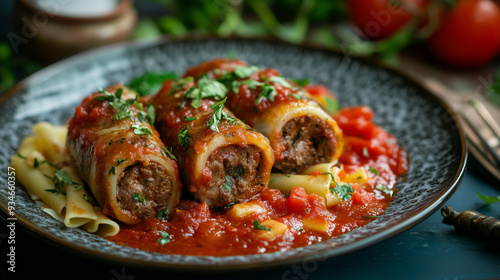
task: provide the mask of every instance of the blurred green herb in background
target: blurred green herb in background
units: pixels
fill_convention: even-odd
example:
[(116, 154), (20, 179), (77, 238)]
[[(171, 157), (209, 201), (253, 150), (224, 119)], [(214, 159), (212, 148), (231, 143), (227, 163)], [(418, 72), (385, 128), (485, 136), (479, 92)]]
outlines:
[[(311, 43), (338, 50), (348, 55), (372, 56), (380, 59), (390, 65), (397, 66), (399, 62), (399, 55), (403, 49), (419, 44), (432, 33), (438, 23), (432, 13), (438, 6), (431, 6), (429, 13), (429, 24), (424, 28), (418, 24), (421, 20), (417, 18), (389, 37), (376, 41), (365, 39), (362, 33), (351, 25), (347, 16), (346, 1), (342, 0), (149, 0), (149, 2), (136, 3), (137, 7), (148, 3), (164, 9), (163, 13), (156, 10), (157, 17), (142, 16), (133, 34), (132, 39), (139, 40), (154, 38), (164, 35), (171, 37), (182, 37), (192, 35), (210, 35), (224, 37), (235, 35), (241, 37), (271, 37), (292, 43)], [(29, 75), (39, 69), (40, 65), (21, 55), (13, 55), (10, 46), (3, 42), (0, 46), (0, 93), (9, 88), (21, 78)], [(500, 74), (490, 89), (492, 100), (500, 105)], [(140, 94), (149, 94), (141, 91), (149, 81), (136, 81)], [(457, 0), (436, 0), (434, 5), (453, 4)]]
[(41, 65), (22, 55), (13, 55), (11, 48), (8, 43), (0, 41), (0, 93), (5, 91), (11, 87), (21, 79), (28, 75), (32, 74), (41, 68)]

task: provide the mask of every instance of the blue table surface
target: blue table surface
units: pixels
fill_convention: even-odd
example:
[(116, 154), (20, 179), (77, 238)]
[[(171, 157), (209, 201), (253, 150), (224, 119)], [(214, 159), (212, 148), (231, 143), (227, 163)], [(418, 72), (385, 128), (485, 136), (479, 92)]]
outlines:
[[(69, 279), (150, 279), (160, 277), (167, 279), (235, 279), (288, 279), (292, 280), (317, 279), (500, 279), (500, 247), (475, 237), (457, 232), (453, 227), (443, 223), (439, 210), (419, 224), (395, 236), (363, 249), (324, 261), (300, 263), (288, 266), (264, 270), (242, 271), (235, 273), (212, 273), (196, 274), (196, 271), (184, 272), (154, 271), (111, 263), (105, 263), (82, 256), (77, 252), (67, 250), (48, 243), (34, 236), (22, 228), (16, 229), (16, 273), (6, 272), (5, 260), (0, 263), (1, 279), (27, 279), (26, 276), (35, 271), (41, 275), (49, 276), (53, 279)], [(469, 170), (465, 175), (461, 184), (455, 193), (444, 205), (453, 207), (456, 211), (475, 210), (500, 219), (500, 202), (488, 206), (475, 194), (478, 192), (487, 196), (500, 196), (499, 182), (485, 181), (483, 176)], [(5, 251), (6, 238), (0, 238), (2, 257), (6, 255)], [(7, 229), (3, 219), (0, 228), (0, 236), (5, 237)]]

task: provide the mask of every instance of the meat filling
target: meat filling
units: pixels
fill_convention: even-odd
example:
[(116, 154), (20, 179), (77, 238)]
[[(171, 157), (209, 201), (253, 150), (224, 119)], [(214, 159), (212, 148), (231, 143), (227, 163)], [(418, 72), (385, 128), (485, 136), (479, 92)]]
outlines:
[(282, 143), (286, 148), (283, 154), (284, 158), (275, 162), (274, 168), (286, 173), (298, 173), (302, 170), (312, 165), (327, 162), (335, 152), (335, 145), (337, 140), (334, 132), (331, 126), (325, 121), (317, 117), (309, 115), (305, 115), (291, 120), (286, 123), (282, 130)]
[(157, 211), (166, 208), (168, 200), (171, 194), (172, 188), (173, 177), (167, 173), (165, 169), (157, 163), (152, 162), (147, 165), (143, 165), (140, 163), (136, 163), (128, 167), (124, 170), (123, 175), (118, 184), (117, 199), (120, 209), (129, 211), (135, 216), (146, 218), (156, 216)]
[(206, 167), (210, 169), (212, 173), (212, 177), (209, 189), (205, 190), (203, 195), (212, 207), (224, 206), (232, 203), (240, 199), (247, 198), (259, 192), (264, 186), (259, 172), (261, 159), (260, 149), (254, 146), (242, 147), (232, 145), (221, 148), (209, 157)]

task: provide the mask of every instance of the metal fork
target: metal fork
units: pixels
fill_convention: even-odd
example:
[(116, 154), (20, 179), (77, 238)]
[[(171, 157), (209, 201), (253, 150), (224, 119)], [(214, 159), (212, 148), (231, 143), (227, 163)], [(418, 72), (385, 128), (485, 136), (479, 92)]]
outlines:
[(468, 148), (470, 152), (484, 168), (500, 182), (500, 128), (495, 119), (500, 120), (500, 110), (490, 107), (490, 109), (499, 111), (494, 118), (483, 102), (469, 93), (463, 93), (454, 91), (437, 81), (432, 79), (424, 79), (424, 84), (432, 91), (445, 100), (456, 113), (459, 119), (468, 141)]

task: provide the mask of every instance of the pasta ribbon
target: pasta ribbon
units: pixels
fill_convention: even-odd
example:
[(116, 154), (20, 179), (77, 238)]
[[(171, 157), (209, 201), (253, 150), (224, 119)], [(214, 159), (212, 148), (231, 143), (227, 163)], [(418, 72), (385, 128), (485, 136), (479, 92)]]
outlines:
[(340, 180), (339, 174), (342, 170), (342, 167), (338, 165), (336, 161), (332, 162), (314, 165), (308, 168), (300, 174), (288, 174), (272, 173), (270, 179), (268, 187), (275, 188), (285, 193), (290, 193), (294, 187), (303, 187), (308, 194), (314, 193), (324, 198), (325, 198), (325, 205), (329, 207), (351, 199), (354, 190), (350, 184)]
[(67, 126), (57, 126), (44, 122), (33, 125), (33, 135), (28, 136), (23, 139), (16, 155), (11, 157), (11, 166), (17, 170), (16, 177), (32, 197), (43, 202), (42, 210), (53, 218), (65, 224), (66, 228), (81, 227), (89, 232), (94, 232), (99, 235), (104, 236), (115, 235), (119, 230), (119, 225), (104, 215), (101, 208), (92, 205), (93, 198), (86, 191), (82, 180), (76, 169), (68, 164), (69, 157), (65, 149)]

